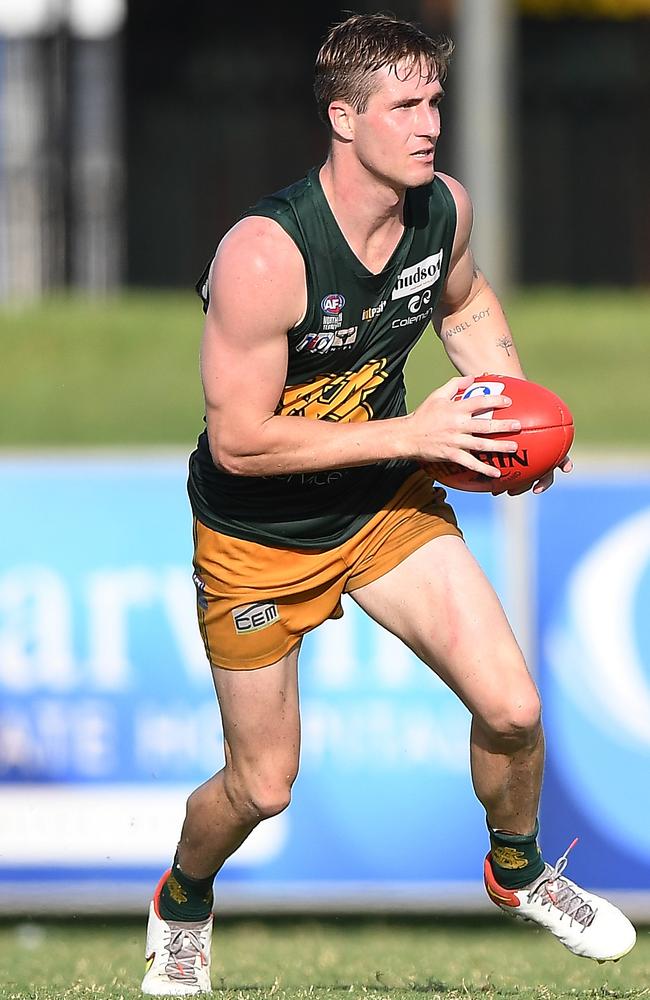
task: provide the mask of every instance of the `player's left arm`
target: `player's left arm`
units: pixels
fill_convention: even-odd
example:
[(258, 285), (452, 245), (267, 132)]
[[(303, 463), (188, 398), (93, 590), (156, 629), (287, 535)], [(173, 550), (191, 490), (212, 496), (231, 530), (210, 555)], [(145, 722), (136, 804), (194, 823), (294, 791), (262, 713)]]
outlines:
[[(449, 270), (434, 319), (434, 327), (452, 364), (462, 375), (499, 374), (525, 378), (512, 333), (498, 297), (474, 261), (470, 245), (473, 211), (471, 200), (465, 188), (449, 175), (437, 174), (448, 187), (456, 205), (457, 223)], [(534, 493), (541, 493), (553, 484), (553, 471), (538, 481), (533, 488)], [(564, 472), (570, 472), (573, 467), (571, 460), (567, 457), (558, 466)], [(511, 495), (524, 490), (510, 490)]]
[(456, 205), (457, 223), (449, 270), (434, 319), (434, 325), (451, 362), (461, 374), (478, 376), (483, 373), (505, 374), (521, 378), (525, 377), (505, 314), (493, 289), (475, 263), (470, 246), (470, 237), (473, 220), (473, 208), (468, 193), (460, 183), (448, 175), (437, 174), (449, 189)]

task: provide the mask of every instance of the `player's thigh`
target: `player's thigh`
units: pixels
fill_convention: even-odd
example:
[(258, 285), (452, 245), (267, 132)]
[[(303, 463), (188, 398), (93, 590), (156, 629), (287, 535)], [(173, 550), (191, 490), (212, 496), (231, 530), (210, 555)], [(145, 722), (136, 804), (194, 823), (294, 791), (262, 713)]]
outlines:
[(529, 726), (539, 709), (537, 693), (514, 635), (495, 591), (462, 539), (446, 534), (429, 541), (376, 581), (352, 592), (351, 596), (370, 616), (400, 638), (456, 692), (473, 714), (494, 729), (506, 724), (505, 716), (519, 715), (522, 725)]
[(300, 750), (300, 726), (298, 680), (298, 659), (300, 644), (276, 662), (258, 669), (236, 670), (214, 667), (212, 671), (222, 719), (227, 762), (241, 774), (267, 781), (283, 775), (291, 784), (297, 772)]

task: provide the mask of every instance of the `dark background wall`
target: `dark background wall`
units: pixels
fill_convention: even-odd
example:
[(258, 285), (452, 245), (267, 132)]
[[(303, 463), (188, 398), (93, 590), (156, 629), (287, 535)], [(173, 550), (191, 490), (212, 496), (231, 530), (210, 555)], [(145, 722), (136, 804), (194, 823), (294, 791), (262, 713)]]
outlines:
[(520, 25), (519, 169), (521, 198), (520, 237), (522, 279), (526, 281), (592, 283), (649, 283), (650, 277), (650, 21), (573, 20), (555, 21), (526, 19)]
[[(166, 3), (138, 0), (130, 5), (125, 37), (128, 263), (127, 281), (139, 285), (191, 285), (223, 233), (256, 198), (296, 179), (326, 155), (326, 133), (316, 114), (311, 88), (313, 59), (327, 26), (345, 16), (345, 9), (327, 2), (304, 8), (298, 17), (279, 6), (225, 6), (205, 0)], [(650, 198), (647, 190), (650, 155), (650, 21), (541, 20), (523, 17), (518, 24), (517, 174), (519, 195), (517, 272), (522, 283), (650, 283)], [(427, 30), (454, 33), (450, 4), (392, 3), (394, 13), (418, 20)], [(438, 161), (440, 168), (453, 172), (454, 69), (452, 62)], [(374, 5), (355, 4), (355, 10), (378, 10)]]

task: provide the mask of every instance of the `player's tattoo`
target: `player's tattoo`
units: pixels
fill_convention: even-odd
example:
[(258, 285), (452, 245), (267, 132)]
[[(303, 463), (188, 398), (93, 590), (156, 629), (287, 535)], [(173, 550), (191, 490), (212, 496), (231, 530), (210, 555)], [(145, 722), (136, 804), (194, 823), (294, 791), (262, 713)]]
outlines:
[(472, 271), (474, 279), (478, 279), (480, 272), (475, 262), (473, 265), (473, 271)]
[(456, 325), (443, 330), (443, 335), (446, 339), (450, 339), (465, 330), (469, 329), (470, 325), (469, 323), (463, 321)]
[(510, 353), (509, 348), (514, 347), (513, 342), (506, 334), (497, 341), (497, 345), (503, 348), (506, 352), (510, 358)]
[[(442, 331), (442, 335), (447, 339), (450, 339), (456, 335), (466, 330), (470, 329), (471, 324), (466, 321), (462, 321), (457, 324), (447, 328)], [(490, 307), (486, 307), (472, 314), (472, 322), (477, 323), (490, 316)]]

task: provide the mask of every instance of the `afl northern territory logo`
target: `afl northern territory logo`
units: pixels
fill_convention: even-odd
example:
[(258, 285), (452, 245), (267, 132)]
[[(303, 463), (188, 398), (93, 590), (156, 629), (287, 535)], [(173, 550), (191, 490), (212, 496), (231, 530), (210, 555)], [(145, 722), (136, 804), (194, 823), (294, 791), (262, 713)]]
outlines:
[(331, 293), (323, 297), (321, 304), (321, 309), (324, 314), (330, 316), (338, 316), (342, 311), (346, 301), (344, 296), (339, 293)]

